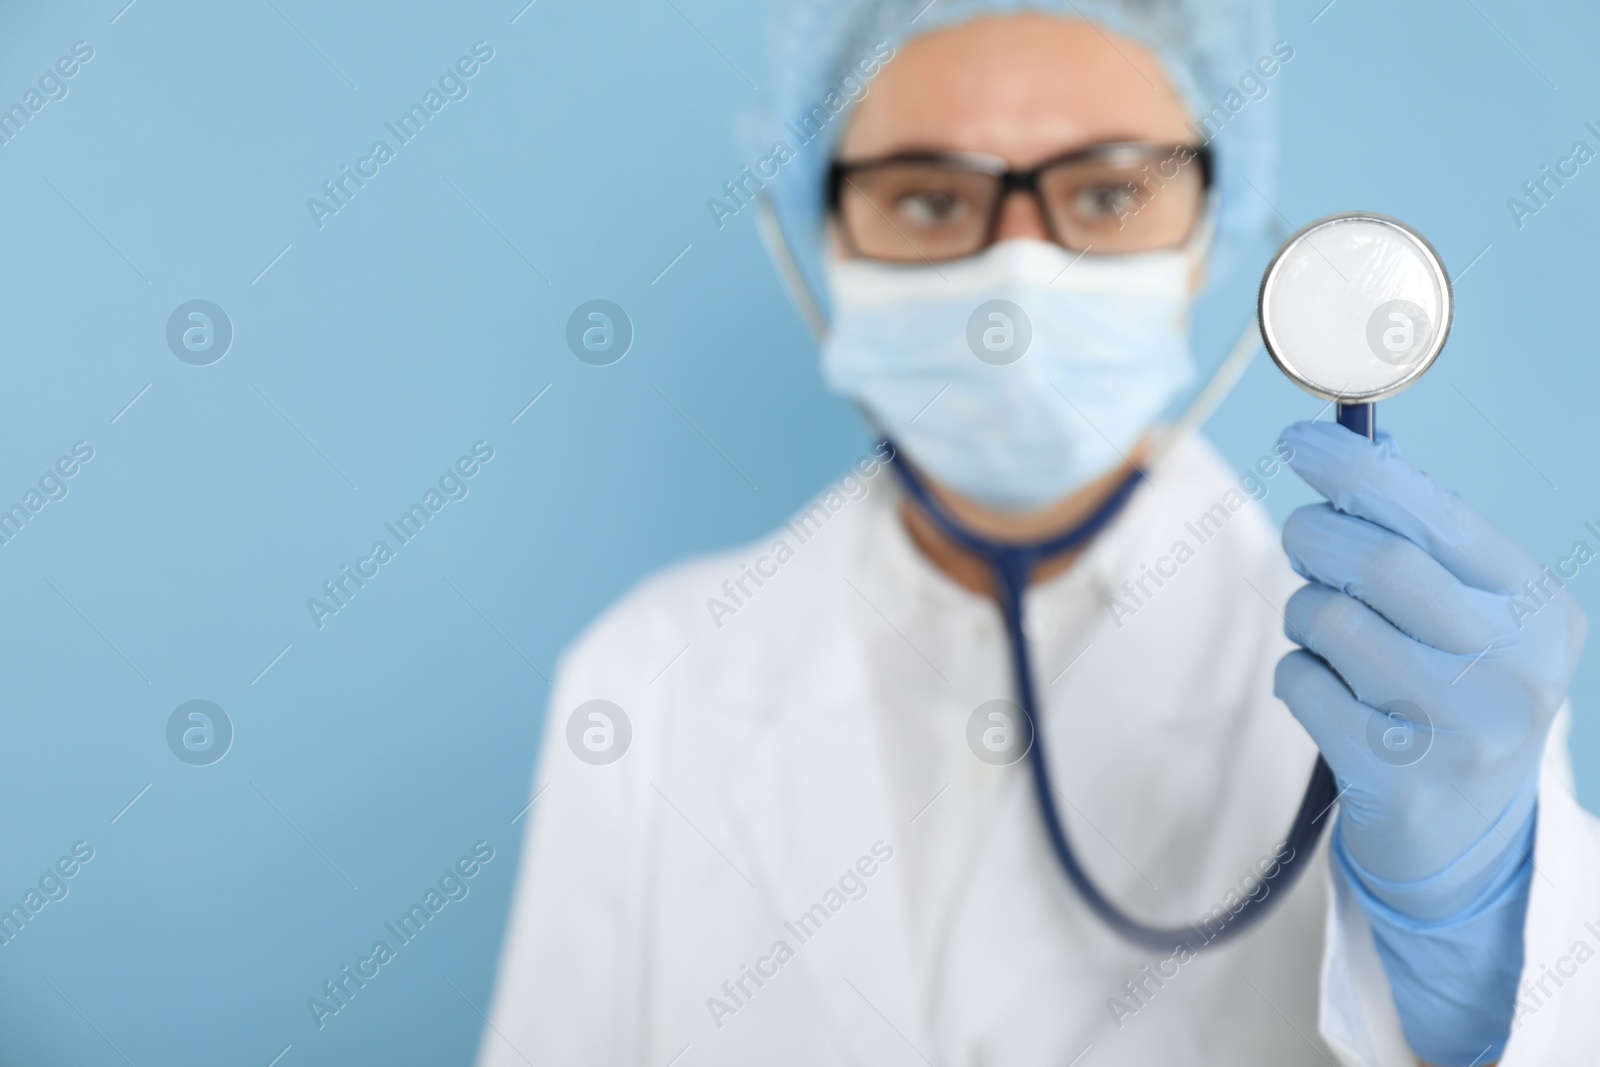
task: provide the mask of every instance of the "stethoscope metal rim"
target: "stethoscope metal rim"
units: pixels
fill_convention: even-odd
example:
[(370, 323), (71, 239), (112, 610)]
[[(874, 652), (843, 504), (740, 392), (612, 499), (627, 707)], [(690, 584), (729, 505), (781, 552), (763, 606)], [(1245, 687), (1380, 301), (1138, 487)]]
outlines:
[[(1370, 403), (1389, 398), (1409, 387), (1429, 369), (1442, 351), (1453, 324), (1454, 305), (1452, 283), (1442, 258), (1434, 247), (1419, 233), (1397, 219), (1380, 213), (1357, 211), (1325, 216), (1311, 222), (1286, 239), (1267, 267), (1258, 292), (1257, 319), (1264, 347), (1273, 361), (1284, 374), (1304, 390), (1322, 399), (1349, 404)], [(1348, 220), (1376, 222), (1396, 230), (1414, 245), (1441, 280), (1441, 327), (1425, 355), (1396, 384), (1380, 389), (1362, 392), (1334, 393), (1307, 378), (1280, 355), (1266, 311), (1267, 300), (1277, 276), (1277, 268), (1287, 252), (1317, 230)]]

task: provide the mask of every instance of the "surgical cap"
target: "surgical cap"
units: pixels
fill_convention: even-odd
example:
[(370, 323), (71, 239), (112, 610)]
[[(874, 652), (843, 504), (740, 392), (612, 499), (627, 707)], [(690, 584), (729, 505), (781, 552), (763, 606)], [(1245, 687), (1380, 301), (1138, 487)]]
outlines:
[[(1235, 252), (1270, 216), (1276, 153), (1276, 95), (1270, 91), (1253, 100), (1240, 84), (1264, 85), (1257, 61), (1272, 54), (1274, 24), (1269, 0), (932, 0), (777, 0), (768, 91), (759, 110), (746, 120), (746, 151), (769, 160), (780, 141), (793, 153), (765, 184), (788, 246), (812, 293), (827, 306), (821, 271), (824, 252), (825, 176), (847, 118), (849, 101), (870, 93), (869, 62), (923, 34), (988, 15), (1033, 11), (1088, 20), (1153, 50), (1194, 118), (1213, 116), (1201, 133), (1210, 135), (1217, 166), (1215, 271), (1225, 271)], [(761, 169), (765, 178), (777, 161)]]

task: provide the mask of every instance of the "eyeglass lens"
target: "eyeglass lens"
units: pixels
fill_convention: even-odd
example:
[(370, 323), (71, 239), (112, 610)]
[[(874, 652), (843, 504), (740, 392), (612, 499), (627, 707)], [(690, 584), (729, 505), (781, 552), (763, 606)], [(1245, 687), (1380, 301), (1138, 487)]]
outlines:
[[(1190, 236), (1204, 207), (1204, 181), (1192, 149), (1133, 150), (1055, 164), (1039, 173), (1036, 196), (1051, 236), (1071, 251), (1112, 254), (1148, 251), (1179, 246)], [(941, 261), (973, 255), (989, 244), (997, 224), (1003, 183), (1000, 175), (955, 162), (931, 161), (888, 161), (848, 171), (840, 188), (839, 219), (856, 254), (867, 258), (895, 262)]]

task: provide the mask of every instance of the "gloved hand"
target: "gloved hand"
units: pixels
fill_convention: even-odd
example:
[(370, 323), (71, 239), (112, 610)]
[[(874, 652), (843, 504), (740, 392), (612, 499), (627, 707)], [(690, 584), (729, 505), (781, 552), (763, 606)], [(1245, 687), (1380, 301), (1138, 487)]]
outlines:
[[(1374, 443), (1334, 423), (1298, 423), (1282, 435), (1295, 454), (1289, 465), (1331, 503), (1300, 508), (1286, 522), (1283, 541), (1292, 566), (1309, 581), (1285, 605), (1286, 634), (1306, 650), (1287, 654), (1277, 667), (1276, 692), (1315, 740), (1340, 783), (1340, 811), (1332, 853), (1369, 917), (1413, 1049), (1434, 1063), (1451, 1062), (1459, 1043), (1482, 1037), (1483, 1011), (1508, 1023), (1521, 957), (1521, 917), (1525, 908), (1539, 767), (1549, 726), (1565, 697), (1587, 631), (1586, 617), (1559, 580), (1486, 519), (1403, 458), (1387, 433)], [(1439, 963), (1495, 963), (1475, 996), (1474, 976), (1441, 977)]]

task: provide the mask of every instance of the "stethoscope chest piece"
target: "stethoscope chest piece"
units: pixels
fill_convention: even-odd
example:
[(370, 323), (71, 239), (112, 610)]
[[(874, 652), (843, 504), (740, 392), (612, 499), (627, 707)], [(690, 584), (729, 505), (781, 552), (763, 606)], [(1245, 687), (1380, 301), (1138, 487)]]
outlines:
[(1373, 213), (1348, 213), (1317, 219), (1290, 237), (1272, 260), (1263, 277), (1257, 302), (1261, 336), (1271, 358), (1290, 379), (1313, 395), (1339, 403), (1342, 422), (1371, 436), (1371, 404), (1399, 393), (1421, 377), (1441, 353), (1452, 324), (1453, 303), (1450, 279), (1439, 254), (1419, 233), (1395, 219)]

